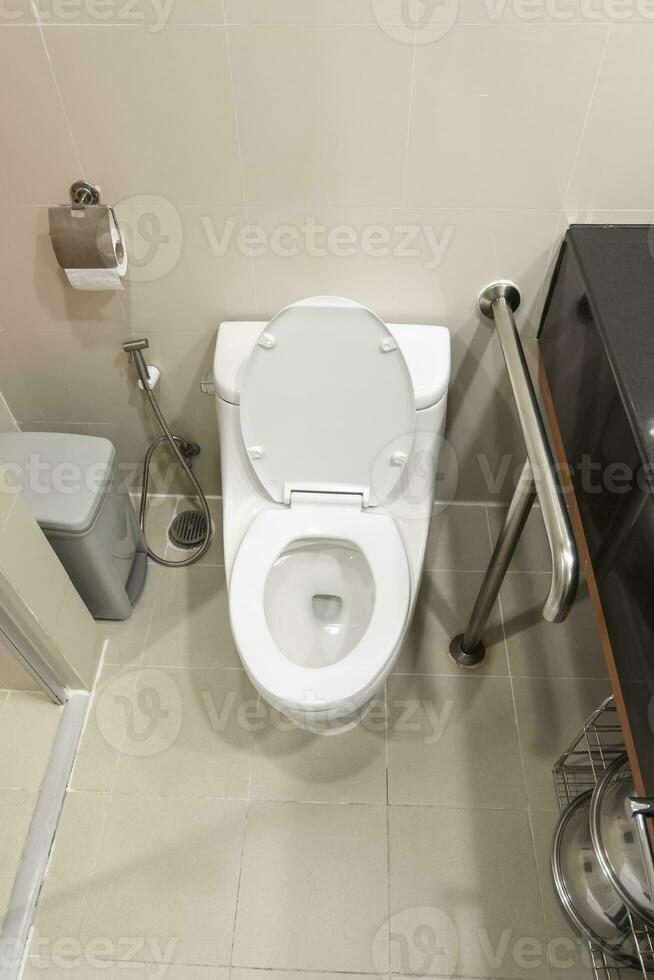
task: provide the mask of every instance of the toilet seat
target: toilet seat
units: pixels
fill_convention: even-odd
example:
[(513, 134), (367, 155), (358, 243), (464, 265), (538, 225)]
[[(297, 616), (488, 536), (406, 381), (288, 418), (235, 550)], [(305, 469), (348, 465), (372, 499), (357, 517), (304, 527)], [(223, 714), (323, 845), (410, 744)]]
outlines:
[[(343, 503), (343, 496), (335, 496), (338, 503), (294, 504), (288, 509), (263, 510), (257, 515), (246, 533), (236, 554), (229, 586), (230, 615), (234, 637), (246, 670), (262, 694), (282, 709), (324, 711), (345, 705), (353, 710), (365, 703), (377, 686), (399, 646), (404, 630), (410, 605), (410, 579), (407, 557), (396, 523), (387, 515), (369, 513), (352, 503)], [(309, 539), (352, 542), (366, 558), (374, 581), (375, 597), (371, 618), (362, 639), (342, 660), (325, 667), (306, 667), (289, 660), (275, 643), (266, 620), (264, 595), (267, 579), (275, 561), (291, 544)], [(330, 495), (308, 495), (324, 500)]]
[(416, 405), (412, 379), (403, 355), (387, 326), (371, 311), (351, 301), (320, 297), (286, 307), (266, 325), (249, 357), (240, 391), (240, 420), (243, 442), (255, 475), (273, 500), (288, 504), (293, 490), (360, 493), (369, 506), (384, 503), (400, 480), (413, 443), (416, 421)]

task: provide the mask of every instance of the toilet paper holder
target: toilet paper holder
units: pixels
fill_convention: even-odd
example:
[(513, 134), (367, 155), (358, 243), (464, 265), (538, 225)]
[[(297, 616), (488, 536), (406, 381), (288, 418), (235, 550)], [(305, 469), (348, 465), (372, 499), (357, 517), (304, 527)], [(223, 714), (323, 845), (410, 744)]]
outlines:
[[(59, 265), (65, 269), (116, 269), (123, 260), (125, 253), (125, 248), (113, 207), (100, 204), (100, 192), (98, 187), (85, 180), (78, 180), (70, 187), (72, 204), (49, 207), (49, 230), (53, 249)], [(112, 221), (118, 236), (117, 242), (112, 237)]]

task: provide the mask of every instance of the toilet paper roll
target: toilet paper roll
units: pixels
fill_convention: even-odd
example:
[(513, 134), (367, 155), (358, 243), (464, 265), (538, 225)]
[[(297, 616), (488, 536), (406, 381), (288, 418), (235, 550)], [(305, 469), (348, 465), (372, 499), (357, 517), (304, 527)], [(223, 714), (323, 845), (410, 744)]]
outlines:
[(127, 269), (127, 252), (125, 240), (121, 235), (114, 217), (113, 210), (109, 210), (109, 216), (112, 246), (117, 263), (115, 269), (106, 267), (83, 269), (65, 269), (69, 281), (75, 289), (88, 291), (123, 290), (122, 279)]

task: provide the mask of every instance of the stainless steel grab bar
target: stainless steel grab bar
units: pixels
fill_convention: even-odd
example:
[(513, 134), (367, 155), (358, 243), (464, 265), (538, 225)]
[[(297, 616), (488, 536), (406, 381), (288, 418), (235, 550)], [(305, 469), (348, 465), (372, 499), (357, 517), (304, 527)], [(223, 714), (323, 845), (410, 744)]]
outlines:
[(481, 293), (478, 302), (480, 313), (494, 321), (504, 358), (527, 451), (527, 458), (465, 632), (454, 637), (450, 645), (450, 654), (462, 667), (478, 667), (485, 655), (482, 635), (534, 500), (538, 496), (551, 554), (552, 572), (549, 592), (543, 608), (543, 618), (550, 622), (560, 622), (565, 619), (575, 598), (578, 581), (578, 558), (573, 533), (535, 391), (513, 314), (518, 309), (521, 299), (518, 287), (508, 280), (490, 283)]

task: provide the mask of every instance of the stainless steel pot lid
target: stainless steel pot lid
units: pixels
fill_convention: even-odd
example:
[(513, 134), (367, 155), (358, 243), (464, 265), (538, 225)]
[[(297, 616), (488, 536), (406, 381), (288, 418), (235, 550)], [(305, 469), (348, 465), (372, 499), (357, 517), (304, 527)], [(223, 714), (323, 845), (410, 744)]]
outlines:
[(643, 857), (629, 799), (636, 793), (627, 756), (624, 754), (616, 759), (606, 770), (598, 782), (593, 794), (590, 807), (590, 827), (591, 839), (601, 866), (620, 897), (633, 914), (654, 926), (654, 905), (648, 886)]
[(607, 951), (620, 965), (638, 965), (627, 909), (598, 860), (590, 835), (589, 814), (592, 791), (588, 791), (575, 799), (561, 816), (553, 840), (551, 863), (555, 889), (564, 913), (572, 925), (585, 939)]

